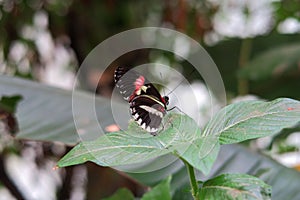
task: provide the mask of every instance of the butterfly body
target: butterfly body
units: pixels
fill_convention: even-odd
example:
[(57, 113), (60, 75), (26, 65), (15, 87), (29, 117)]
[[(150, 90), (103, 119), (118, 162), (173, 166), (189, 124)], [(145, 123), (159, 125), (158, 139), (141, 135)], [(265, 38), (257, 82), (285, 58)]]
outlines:
[(162, 120), (165, 115), (167, 110), (168, 100), (168, 96), (162, 97), (158, 91), (152, 83), (147, 83), (145, 77), (132, 70), (129, 70), (123, 67), (118, 67), (115, 72), (115, 79), (116, 85), (119, 89), (125, 100), (129, 101), (130, 107), (130, 112), (133, 118), (138, 124), (140, 127), (149, 132), (153, 135), (156, 135)]

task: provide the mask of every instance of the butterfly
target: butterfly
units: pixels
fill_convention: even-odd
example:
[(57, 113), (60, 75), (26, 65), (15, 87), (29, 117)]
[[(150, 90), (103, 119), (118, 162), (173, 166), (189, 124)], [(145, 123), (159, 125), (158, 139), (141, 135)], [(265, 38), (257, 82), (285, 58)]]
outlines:
[(115, 70), (114, 77), (115, 83), (120, 92), (125, 100), (129, 102), (130, 106), (130, 112), (133, 119), (137, 122), (140, 127), (147, 131), (152, 135), (156, 135), (163, 118), (166, 114), (167, 110), (167, 105), (169, 104), (169, 100), (168, 96), (161, 96), (160, 94), (153, 84), (151, 83), (142, 75), (133, 70), (120, 66)]

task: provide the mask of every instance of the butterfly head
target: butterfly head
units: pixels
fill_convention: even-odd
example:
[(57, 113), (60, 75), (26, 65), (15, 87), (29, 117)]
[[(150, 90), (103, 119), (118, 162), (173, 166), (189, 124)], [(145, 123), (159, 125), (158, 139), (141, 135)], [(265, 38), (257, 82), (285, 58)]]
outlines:
[(165, 105), (168, 105), (169, 103), (169, 97), (168, 96), (164, 96), (163, 98)]

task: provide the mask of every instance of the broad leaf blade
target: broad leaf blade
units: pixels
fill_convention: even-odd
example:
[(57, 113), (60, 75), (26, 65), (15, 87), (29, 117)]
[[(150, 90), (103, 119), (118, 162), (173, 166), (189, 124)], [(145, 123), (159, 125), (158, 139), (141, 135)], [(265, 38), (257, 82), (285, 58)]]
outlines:
[[(22, 95), (23, 99), (18, 106), (16, 115), (19, 122), (20, 130), (17, 135), (17, 138), (22, 139), (50, 141), (59, 141), (68, 144), (76, 144), (79, 140), (79, 136), (88, 139), (93, 139), (98, 137), (102, 134), (98, 129), (99, 123), (104, 126), (110, 125), (115, 123), (114, 119), (111, 112), (111, 103), (109, 99), (102, 98), (98, 97), (94, 98), (94, 95), (82, 92), (74, 92), (68, 91), (48, 86), (35, 82), (13, 77), (4, 76), (0, 76), (0, 95)], [(200, 131), (194, 121), (189, 118), (175, 117), (174, 119), (166, 118), (165, 122), (166, 126), (174, 126), (169, 121), (176, 124), (177, 131), (174, 129), (166, 127), (168, 134), (161, 134), (154, 139), (160, 138), (162, 146), (170, 148), (170, 152), (175, 150), (177, 144), (181, 144), (181, 153), (189, 147), (183, 145), (186, 141), (190, 142), (194, 140), (200, 135)], [(126, 124), (128, 119), (128, 106), (123, 104), (113, 103), (118, 111), (119, 118), (123, 120), (122, 123)], [(77, 123), (75, 127), (72, 109), (72, 96), (76, 100), (76, 108), (80, 114), (74, 116), (82, 120), (82, 124)], [(86, 110), (88, 104), (95, 104), (95, 108), (98, 119), (91, 118), (94, 113)], [(211, 151), (209, 147), (202, 155), (207, 155)], [(81, 158), (85, 159), (92, 155), (87, 154)], [(80, 136), (77, 132), (78, 128), (80, 131)], [(136, 126), (136, 122), (131, 124)], [(147, 133), (143, 135), (150, 136)]]
[[(172, 130), (177, 130), (177, 136), (172, 139), (177, 142), (171, 145), (170, 149), (186, 161), (195, 168), (201, 171), (205, 174), (208, 174), (214, 162), (217, 157), (219, 150), (219, 145), (218, 138), (213, 135), (202, 135), (201, 131), (195, 122), (189, 117), (185, 116), (180, 118), (173, 118), (172, 124), (180, 124), (179, 128), (172, 126)], [(168, 117), (165, 121), (169, 120)]]
[(246, 199), (251, 200), (269, 200), (271, 196), (271, 186), (267, 185), (261, 180), (253, 176), (245, 174), (223, 174), (205, 182), (200, 190), (199, 197), (201, 199), (213, 200), (217, 199), (232, 200)]
[(217, 138), (205, 137), (201, 135), (197, 125), (190, 117), (183, 115), (169, 113), (164, 120), (170, 122), (165, 124), (165, 128), (154, 137), (137, 126), (135, 122), (131, 123), (127, 131), (121, 131), (108, 134), (101, 137), (96, 140), (83, 142), (78, 145), (74, 148), (58, 162), (58, 166), (61, 167), (83, 163), (87, 161), (91, 161), (103, 166), (115, 166), (130, 165), (145, 162), (170, 153), (175, 153), (192, 164), (192, 166), (202, 171), (206, 174), (208, 173), (217, 155), (219, 149), (215, 148), (218, 143)]
[(125, 188), (122, 188), (120, 189), (111, 196), (107, 198), (101, 199), (104, 200), (134, 200), (134, 198), (133, 194), (129, 190)]
[[(272, 186), (272, 200), (281, 200), (283, 199), (296, 200), (300, 199), (299, 187), (300, 183), (300, 174), (298, 171), (285, 167), (264, 155), (249, 150), (243, 146), (234, 144), (235, 145), (226, 145), (222, 146), (219, 155), (209, 176), (206, 176), (201, 173), (196, 174), (199, 180), (206, 180), (224, 173), (243, 173), (256, 176), (262, 169), (267, 171), (259, 177), (261, 179), (268, 184)], [(185, 199), (193, 199), (190, 194), (186, 189), (186, 188), (190, 187), (187, 173), (185, 167), (183, 166), (175, 172), (173, 172), (172, 183), (172, 189), (176, 191), (173, 198), (178, 200)], [(139, 180), (143, 182), (142, 177), (155, 177), (155, 171), (147, 176), (144, 173)], [(165, 172), (165, 176), (160, 173), (161, 178), (167, 176), (168, 172)]]
[(276, 134), (284, 128), (286, 128), (296, 125), (300, 120), (300, 102), (295, 100), (285, 98), (281, 98), (270, 102), (256, 101), (248, 101), (232, 104), (224, 108), (209, 122), (204, 131), (203, 135), (214, 135), (219, 136), (220, 142), (222, 144), (236, 143), (247, 140)]
[(129, 131), (125, 132), (119, 132), (111, 133), (101, 137), (96, 140), (83, 142), (75, 147), (66, 155), (59, 161), (57, 165), (61, 167), (83, 163), (89, 161), (96, 163), (102, 166), (113, 166), (126, 165), (133, 164), (146, 161), (153, 158), (169, 153), (170, 151), (162, 146), (162, 144), (152, 138), (141, 138), (133, 137)]
[[(69, 144), (75, 144), (80, 140), (74, 123), (74, 117), (72, 112), (72, 91), (70, 91), (48, 86), (43, 84), (14, 77), (0, 75), (0, 96), (22, 95), (22, 101), (18, 105), (16, 114), (19, 124), (20, 131), (17, 133), (16, 137), (20, 139), (51, 141), (57, 141)], [(74, 116), (82, 120), (82, 124), (76, 124), (80, 131), (86, 133), (91, 133), (95, 136), (99, 136), (101, 131), (98, 127), (99, 123), (104, 127), (115, 123), (114, 119), (111, 112), (111, 103), (109, 99), (98, 97), (94, 98), (93, 94), (82, 92), (74, 92), (73, 96), (76, 100), (76, 108), (81, 115)], [(118, 114), (125, 124), (129, 121), (128, 111), (128, 106), (117, 103), (113, 103), (119, 111)], [(86, 109), (87, 105), (96, 105), (94, 110), (99, 118), (97, 119), (92, 117), (95, 113)]]
[(153, 187), (150, 191), (143, 195), (144, 196), (140, 199), (143, 200), (171, 200), (170, 185), (171, 177), (168, 177), (168, 178), (157, 185), (158, 186)]
[[(103, 166), (113, 166), (133, 164), (146, 161), (153, 158), (170, 153), (175, 149), (177, 145), (184, 144), (186, 140), (190, 140), (191, 136), (185, 135), (189, 138), (186, 138), (183, 132), (179, 132), (174, 129), (172, 124), (170, 124), (156, 136), (154, 137), (137, 126), (136, 122), (131, 122), (128, 130), (111, 133), (104, 135), (93, 141), (85, 141), (81, 143), (74, 148), (58, 162), (58, 166), (62, 167), (70, 165), (79, 164), (87, 161), (91, 161)], [(171, 114), (167, 117), (173, 120), (174, 124), (180, 128), (182, 125), (177, 122), (184, 116), (176, 114)], [(185, 117), (187, 121), (191, 118)]]
[(195, 168), (201, 171), (206, 175), (209, 173), (217, 157), (219, 152), (220, 146), (218, 142), (215, 142), (219, 140), (218, 139), (214, 137), (205, 137), (194, 140), (190, 143), (188, 148), (183, 150), (185, 151), (180, 153), (181, 157), (185, 160), (191, 165)]

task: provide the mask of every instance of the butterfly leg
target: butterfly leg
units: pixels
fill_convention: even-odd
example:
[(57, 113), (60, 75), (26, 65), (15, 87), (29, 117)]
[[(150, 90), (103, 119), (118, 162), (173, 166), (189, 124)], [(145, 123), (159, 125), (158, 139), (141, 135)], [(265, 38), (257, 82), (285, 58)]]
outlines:
[(170, 111), (176, 109), (180, 112), (186, 115), (188, 115), (186, 113), (182, 111), (179, 107), (175, 106), (171, 108), (166, 111)]

